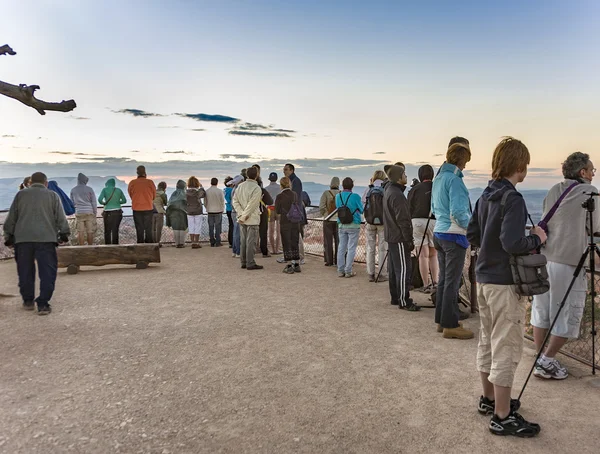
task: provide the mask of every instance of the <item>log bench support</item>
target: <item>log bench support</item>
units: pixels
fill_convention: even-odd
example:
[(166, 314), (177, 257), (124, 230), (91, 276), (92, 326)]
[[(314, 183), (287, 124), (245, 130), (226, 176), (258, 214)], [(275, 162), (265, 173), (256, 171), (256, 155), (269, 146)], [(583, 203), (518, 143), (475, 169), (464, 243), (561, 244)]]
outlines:
[(58, 248), (58, 268), (67, 268), (67, 274), (77, 274), (81, 266), (100, 266), (112, 264), (125, 264), (136, 265), (136, 269), (144, 269), (148, 268), (149, 263), (160, 263), (160, 250), (158, 244), (134, 244), (132, 245), (109, 245), (75, 246), (66, 246)]

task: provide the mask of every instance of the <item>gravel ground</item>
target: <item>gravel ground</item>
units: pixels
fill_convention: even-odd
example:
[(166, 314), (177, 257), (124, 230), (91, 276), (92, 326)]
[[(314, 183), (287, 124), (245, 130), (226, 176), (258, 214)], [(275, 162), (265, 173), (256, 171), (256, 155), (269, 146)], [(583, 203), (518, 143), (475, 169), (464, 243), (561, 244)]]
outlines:
[[(475, 365), (476, 341), (443, 340), (435, 331), (431, 309), (409, 314), (389, 305), (387, 285), (367, 283), (363, 266), (357, 266), (357, 278), (339, 279), (334, 269), (323, 267), (321, 258), (310, 258), (301, 275), (284, 276), (274, 258), (262, 260), (265, 271), (242, 271), (228, 248), (198, 250), (162, 248), (163, 263), (142, 271), (129, 267), (85, 268), (75, 277), (60, 271), (52, 314), (46, 318), (21, 310), (18, 297), (0, 297), (0, 453), (186, 453), (215, 452), (398, 453), (561, 452), (596, 453), (600, 451), (599, 422), (600, 390), (587, 369), (565, 360), (574, 375), (565, 382), (532, 381), (523, 399), (523, 415), (543, 425), (541, 436), (532, 440), (503, 439), (487, 433), (487, 419), (477, 414), (475, 406), (480, 392)], [(0, 293), (17, 295), (15, 266), (13, 261), (0, 262)], [(516, 382), (522, 384), (532, 360), (532, 349), (527, 348)], [(477, 328), (477, 318), (466, 320), (466, 327)]]

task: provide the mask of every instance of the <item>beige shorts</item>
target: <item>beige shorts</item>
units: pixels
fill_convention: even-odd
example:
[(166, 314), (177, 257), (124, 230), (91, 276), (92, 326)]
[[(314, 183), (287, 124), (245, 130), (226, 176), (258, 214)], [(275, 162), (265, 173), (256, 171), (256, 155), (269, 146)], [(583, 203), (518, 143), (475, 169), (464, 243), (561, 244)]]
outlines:
[(478, 371), (489, 374), (489, 381), (495, 385), (505, 387), (512, 387), (515, 373), (521, 358), (524, 344), (524, 332), (527, 298), (518, 296), (513, 285), (478, 284), (478, 297), (480, 321), (479, 343), (477, 357), (477, 365)]
[(92, 234), (96, 232), (97, 226), (97, 222), (95, 214), (76, 214), (77, 229), (79, 233)]
[[(434, 240), (433, 242), (434, 235), (435, 219), (430, 219), (428, 227), (427, 224), (428, 219), (424, 218), (416, 218), (412, 219), (413, 231), (413, 238), (415, 249), (421, 247), (421, 243), (425, 235), (425, 239), (423, 243), (423, 247), (434, 247)], [(427, 226), (427, 232), (425, 232), (425, 227)]]

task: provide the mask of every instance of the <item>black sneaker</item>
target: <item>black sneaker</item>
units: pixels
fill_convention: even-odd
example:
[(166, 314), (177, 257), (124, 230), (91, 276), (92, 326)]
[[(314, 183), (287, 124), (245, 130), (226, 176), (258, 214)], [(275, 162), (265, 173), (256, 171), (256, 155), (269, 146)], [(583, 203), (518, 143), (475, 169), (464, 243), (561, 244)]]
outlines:
[(25, 310), (31, 311), (35, 309), (35, 305), (34, 301), (23, 301), (22, 308)]
[(408, 305), (404, 308), (404, 309), (410, 312), (416, 312), (421, 310), (421, 307), (416, 304), (412, 303)]
[(300, 273), (301, 271), (301, 269), (300, 264), (296, 263), (295, 265), (294, 263), (293, 269), (295, 273)]
[[(495, 402), (481, 395), (478, 406), (478, 412), (483, 415), (493, 415), (495, 410)], [(510, 408), (511, 412), (517, 412), (520, 408), (520, 401), (516, 399), (511, 399)]]
[(264, 267), (261, 265), (252, 265), (245, 268), (248, 270), (262, 270)]
[(43, 315), (47, 315), (51, 313), (51, 306), (48, 304), (41, 306), (38, 303), (38, 315), (42, 316)]
[(510, 435), (522, 438), (530, 438), (538, 435), (541, 429), (539, 425), (535, 423), (531, 423), (527, 421), (517, 412), (511, 412), (506, 418), (502, 420), (495, 414), (491, 418), (489, 426), (489, 431), (493, 434), (503, 436), (508, 436)]

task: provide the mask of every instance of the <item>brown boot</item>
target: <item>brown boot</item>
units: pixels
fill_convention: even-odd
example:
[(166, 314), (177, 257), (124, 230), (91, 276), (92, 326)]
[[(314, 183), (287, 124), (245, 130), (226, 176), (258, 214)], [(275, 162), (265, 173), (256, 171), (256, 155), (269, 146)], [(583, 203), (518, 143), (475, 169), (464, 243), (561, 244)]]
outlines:
[(474, 333), (471, 331), (460, 326), (455, 328), (443, 328), (443, 337), (447, 339), (470, 339), (474, 337)]

